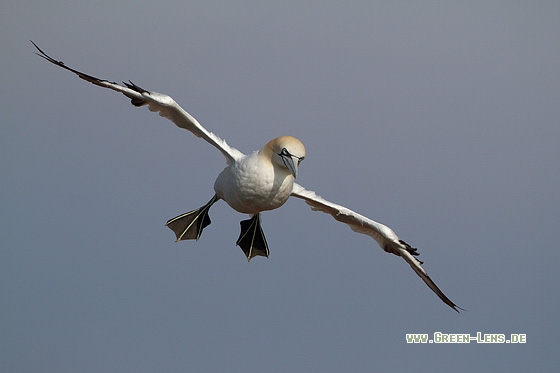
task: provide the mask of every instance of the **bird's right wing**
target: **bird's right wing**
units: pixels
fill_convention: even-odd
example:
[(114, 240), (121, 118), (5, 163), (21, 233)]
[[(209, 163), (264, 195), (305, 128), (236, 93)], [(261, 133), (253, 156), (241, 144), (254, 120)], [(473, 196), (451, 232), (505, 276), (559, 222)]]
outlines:
[(461, 308), (455, 305), (437, 286), (428, 275), (422, 266), (423, 263), (414, 257), (418, 255), (417, 249), (413, 248), (397, 236), (392, 229), (380, 223), (374, 221), (345, 207), (326, 200), (319, 196), (314, 192), (306, 189), (298, 184), (294, 183), (293, 190), (291, 195), (304, 200), (313, 210), (323, 212), (329, 214), (336, 220), (346, 224), (356, 232), (368, 235), (374, 239), (384, 251), (400, 256), (409, 264), (414, 271), (441, 300), (456, 311)]
[(167, 118), (178, 126), (191, 132), (196, 136), (202, 138), (222, 152), (225, 157), (228, 164), (244, 155), (240, 151), (230, 146), (222, 139), (213, 133), (207, 130), (192, 116), (174, 101), (170, 96), (163, 94), (143, 89), (129, 81), (129, 83), (123, 82), (124, 85), (91, 76), (66, 66), (62, 61), (58, 61), (54, 59), (41, 50), (33, 41), (31, 41), (38, 51), (37, 55), (62, 68), (70, 71), (77, 75), (82, 79), (101, 87), (108, 88), (121, 93), (131, 99), (131, 103), (135, 106), (141, 106), (148, 105), (149, 110), (153, 112), (158, 112), (160, 116)]

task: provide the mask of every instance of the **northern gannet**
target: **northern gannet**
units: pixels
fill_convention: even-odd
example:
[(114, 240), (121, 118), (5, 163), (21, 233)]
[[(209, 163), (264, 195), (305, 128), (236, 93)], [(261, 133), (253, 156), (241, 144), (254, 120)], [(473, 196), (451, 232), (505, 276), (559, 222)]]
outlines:
[(306, 155), (304, 146), (300, 140), (290, 136), (284, 136), (271, 140), (259, 150), (247, 155), (232, 147), (216, 135), (202, 127), (199, 122), (167, 95), (143, 89), (130, 81), (120, 84), (92, 76), (73, 69), (50, 57), (31, 41), (38, 51), (37, 55), (58, 66), (72, 72), (90, 83), (119, 92), (130, 98), (133, 105), (138, 107), (147, 105), (150, 111), (155, 112), (171, 121), (176, 125), (191, 132), (217, 148), (226, 158), (227, 167), (218, 175), (214, 185), (214, 195), (207, 204), (198, 209), (183, 214), (169, 220), (166, 224), (176, 235), (176, 240), (199, 239), (204, 228), (212, 222), (207, 213), (214, 203), (222, 199), (238, 212), (252, 215), (250, 219), (241, 221), (241, 233), (236, 243), (242, 249), (249, 260), (255, 256), (269, 256), (269, 249), (260, 222), (260, 212), (275, 209), (283, 205), (290, 196), (302, 199), (316, 211), (321, 211), (331, 215), (335, 219), (346, 224), (354, 231), (371, 236), (384, 251), (402, 257), (435, 294), (446, 304), (458, 312), (461, 308), (454, 304), (437, 286), (422, 267), (423, 262), (414, 257), (419, 255), (417, 250), (402, 240), (388, 227), (372, 220), (349, 209), (326, 200), (295, 182), (300, 164)]

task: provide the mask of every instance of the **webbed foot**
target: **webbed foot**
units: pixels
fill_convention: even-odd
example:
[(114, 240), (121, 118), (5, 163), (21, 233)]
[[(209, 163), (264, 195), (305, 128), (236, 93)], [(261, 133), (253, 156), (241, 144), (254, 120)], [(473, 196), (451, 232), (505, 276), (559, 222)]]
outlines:
[(263, 256), (268, 257), (269, 253), (268, 245), (260, 224), (260, 213), (256, 213), (251, 219), (242, 221), (240, 222), (241, 228), (241, 232), (236, 244), (236, 245), (240, 246), (249, 261), (256, 256)]
[(212, 223), (208, 215), (209, 208), (220, 198), (215, 194), (208, 203), (199, 209), (182, 214), (167, 221), (166, 226), (170, 228), (176, 235), (176, 241), (191, 239), (198, 240), (200, 237), (204, 228)]

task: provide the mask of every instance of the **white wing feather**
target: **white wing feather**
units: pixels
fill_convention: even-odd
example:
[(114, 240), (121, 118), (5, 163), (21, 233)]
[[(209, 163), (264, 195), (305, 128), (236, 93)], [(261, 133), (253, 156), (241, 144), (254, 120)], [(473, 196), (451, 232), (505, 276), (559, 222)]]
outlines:
[(181, 128), (188, 130), (198, 137), (202, 138), (222, 152), (225, 157), (228, 164), (237, 159), (243, 156), (243, 153), (227, 144), (226, 141), (206, 129), (192, 116), (175, 102), (170, 96), (156, 92), (144, 90), (131, 82), (120, 84), (106, 80), (97, 78), (66, 66), (62, 61), (58, 61), (49, 56), (39, 48), (36, 44), (31, 41), (40, 53), (37, 53), (39, 56), (56, 65), (72, 72), (85, 80), (101, 87), (108, 88), (121, 93), (130, 98), (133, 105), (138, 106), (148, 105), (149, 110), (153, 112), (158, 112), (160, 116), (167, 118)]
[(343, 206), (328, 201), (319, 196), (314, 192), (306, 189), (295, 182), (291, 196), (303, 199), (313, 210), (323, 212), (329, 214), (336, 220), (346, 224), (354, 231), (360, 233), (365, 234), (373, 238), (380, 246), (385, 251), (402, 257), (411, 267), (414, 271), (439, 298), (445, 303), (458, 312), (459, 307), (454, 304), (437, 286), (431, 279), (421, 265), (423, 263), (412, 255), (417, 255), (416, 250), (398, 237), (392, 229), (380, 223), (374, 221)]

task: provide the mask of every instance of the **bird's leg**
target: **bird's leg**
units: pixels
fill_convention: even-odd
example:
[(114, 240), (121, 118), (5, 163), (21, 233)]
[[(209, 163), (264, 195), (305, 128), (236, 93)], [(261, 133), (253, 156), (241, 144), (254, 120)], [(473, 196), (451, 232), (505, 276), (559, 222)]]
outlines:
[(166, 226), (170, 228), (176, 235), (176, 241), (191, 239), (199, 239), (205, 227), (211, 224), (211, 221), (208, 215), (209, 208), (220, 198), (215, 194), (208, 203), (199, 209), (182, 214), (167, 221)]
[(256, 256), (263, 256), (268, 257), (269, 253), (268, 245), (260, 224), (260, 213), (258, 213), (253, 215), (251, 219), (242, 221), (240, 222), (241, 228), (241, 232), (236, 244), (241, 247), (241, 248), (247, 257), (249, 261)]

